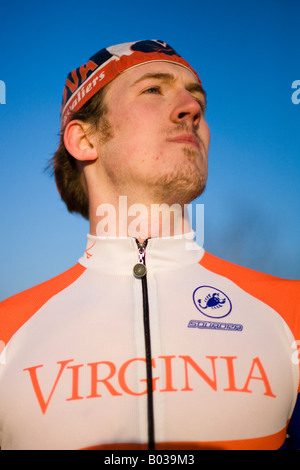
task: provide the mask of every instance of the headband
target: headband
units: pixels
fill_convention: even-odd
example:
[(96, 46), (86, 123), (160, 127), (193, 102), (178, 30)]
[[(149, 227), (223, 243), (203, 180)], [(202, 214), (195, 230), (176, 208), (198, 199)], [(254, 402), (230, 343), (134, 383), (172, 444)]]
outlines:
[(87, 63), (69, 73), (65, 85), (63, 93), (63, 100), (61, 110), (61, 126), (64, 127), (67, 122), (71, 111), (77, 111), (101, 89), (122, 72), (135, 66), (143, 64), (147, 62), (168, 61), (187, 68), (192, 71), (200, 85), (201, 83), (197, 73), (192, 69), (188, 62), (183, 59), (174, 49), (162, 41), (156, 40), (143, 40), (141, 41), (124, 43), (106, 48), (101, 50), (91, 57)]

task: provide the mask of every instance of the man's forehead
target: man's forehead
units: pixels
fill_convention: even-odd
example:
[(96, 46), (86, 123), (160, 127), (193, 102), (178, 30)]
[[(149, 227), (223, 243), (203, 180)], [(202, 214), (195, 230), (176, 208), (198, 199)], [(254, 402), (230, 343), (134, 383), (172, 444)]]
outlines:
[(200, 84), (197, 78), (190, 69), (181, 65), (162, 61), (158, 62), (151, 62), (138, 65), (121, 73), (113, 82), (121, 83), (125, 85), (133, 86), (147, 79), (155, 79), (167, 82), (174, 82), (180, 80), (190, 84)]

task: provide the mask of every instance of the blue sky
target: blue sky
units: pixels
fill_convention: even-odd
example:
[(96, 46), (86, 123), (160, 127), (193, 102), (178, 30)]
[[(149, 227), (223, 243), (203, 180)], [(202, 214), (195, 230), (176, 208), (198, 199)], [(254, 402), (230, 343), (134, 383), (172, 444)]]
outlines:
[(206, 192), (197, 202), (204, 204), (205, 218), (204, 246), (207, 251), (228, 260), (281, 277), (300, 278), (300, 205), (299, 200), (300, 164), (300, 104), (292, 103), (292, 83), (300, 78), (300, 35), (299, 30), (300, 4), (298, 0), (223, 1), (219, 0), (185, 2), (174, 0), (143, 2), (107, 2), (99, 1), (80, 2), (75, 0), (44, 2), (1, 2), (0, 55), (0, 79), (6, 84), (6, 104), (0, 104), (0, 154), (1, 160), (0, 189), (1, 193), (0, 216), (1, 269), (0, 274), (0, 300), (57, 274), (76, 263), (85, 248), (88, 223), (79, 216), (69, 214), (58, 196), (54, 182), (43, 170), (58, 145), (59, 116), (63, 86), (68, 72), (87, 61), (91, 55), (106, 46), (136, 40), (157, 38), (169, 43), (198, 71), (208, 95), (207, 120), (211, 129), (209, 176)]

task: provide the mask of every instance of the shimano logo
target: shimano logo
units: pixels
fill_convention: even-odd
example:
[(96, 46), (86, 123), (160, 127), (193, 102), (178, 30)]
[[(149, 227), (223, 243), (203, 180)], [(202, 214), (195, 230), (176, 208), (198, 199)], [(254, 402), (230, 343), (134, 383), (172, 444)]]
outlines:
[(242, 331), (244, 327), (240, 324), (227, 323), (219, 322), (208, 321), (194, 320), (190, 320), (188, 324), (188, 328), (208, 329), (212, 330), (216, 330), (237, 331)]

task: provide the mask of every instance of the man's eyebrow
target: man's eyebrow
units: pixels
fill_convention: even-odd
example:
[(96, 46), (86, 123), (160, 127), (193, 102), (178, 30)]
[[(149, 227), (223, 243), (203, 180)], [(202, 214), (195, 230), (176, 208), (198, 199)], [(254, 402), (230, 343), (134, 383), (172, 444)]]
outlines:
[[(149, 79), (156, 79), (162, 81), (166, 83), (171, 83), (175, 81), (176, 79), (174, 75), (169, 73), (146, 73), (140, 77), (131, 85), (132, 87), (141, 82), (142, 81)], [(184, 87), (191, 93), (197, 93), (201, 94), (204, 99), (204, 104), (206, 105), (207, 100), (207, 96), (205, 91), (201, 85), (200, 84), (200, 83), (193, 82), (188, 84)]]
[(163, 81), (167, 83), (170, 83), (175, 81), (175, 78), (173, 74), (165, 73), (146, 73), (136, 80), (131, 86), (135, 86), (135, 85), (144, 80), (151, 79), (155, 79)]
[(205, 105), (206, 107), (207, 101), (207, 95), (205, 91), (201, 85), (199, 84), (201, 83), (191, 83), (187, 85), (186, 88), (190, 93), (197, 93), (201, 94), (204, 99)]

